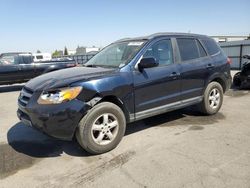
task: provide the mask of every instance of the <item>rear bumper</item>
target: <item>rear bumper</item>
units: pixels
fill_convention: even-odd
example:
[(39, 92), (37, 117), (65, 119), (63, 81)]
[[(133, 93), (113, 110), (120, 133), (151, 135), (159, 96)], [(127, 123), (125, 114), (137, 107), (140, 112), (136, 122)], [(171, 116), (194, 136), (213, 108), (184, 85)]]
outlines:
[(17, 113), (18, 118), (26, 125), (31, 126), (44, 133), (48, 135), (59, 139), (66, 140), (71, 140), (73, 137), (78, 124), (82, 118), (87, 112), (88, 108), (87, 104), (81, 101), (77, 100), (72, 100), (72, 101), (60, 104), (52, 105), (40, 105), (36, 103), (30, 103), (25, 107), (19, 105)]

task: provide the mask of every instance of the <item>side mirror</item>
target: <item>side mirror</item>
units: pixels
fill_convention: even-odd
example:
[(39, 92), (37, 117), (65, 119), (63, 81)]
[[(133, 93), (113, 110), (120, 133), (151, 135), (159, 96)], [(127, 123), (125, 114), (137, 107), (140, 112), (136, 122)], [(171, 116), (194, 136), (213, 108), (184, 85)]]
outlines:
[(151, 57), (146, 57), (148, 58), (142, 58), (138, 65), (138, 68), (141, 73), (143, 69), (148, 68), (156, 67), (160, 64), (158, 63), (157, 63), (155, 58)]

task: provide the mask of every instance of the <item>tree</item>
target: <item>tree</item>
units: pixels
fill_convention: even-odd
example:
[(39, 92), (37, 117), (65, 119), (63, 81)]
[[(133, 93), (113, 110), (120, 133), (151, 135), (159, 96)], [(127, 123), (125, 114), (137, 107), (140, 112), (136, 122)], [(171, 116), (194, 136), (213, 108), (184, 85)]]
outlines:
[(64, 51), (64, 55), (68, 55), (68, 51), (65, 45)]
[(38, 49), (36, 53), (41, 53), (40, 49), (39, 51)]
[(52, 54), (52, 57), (56, 57), (61, 55), (60, 54), (59, 51), (55, 50)]

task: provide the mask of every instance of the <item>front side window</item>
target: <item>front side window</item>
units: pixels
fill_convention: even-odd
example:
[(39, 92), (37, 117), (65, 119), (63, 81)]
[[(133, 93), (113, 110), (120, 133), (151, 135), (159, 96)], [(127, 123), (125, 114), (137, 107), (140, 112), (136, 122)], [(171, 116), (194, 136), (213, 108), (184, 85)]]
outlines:
[(136, 54), (142, 47), (145, 42), (146, 41), (129, 41), (125, 42), (120, 42), (112, 44), (103, 49), (102, 51), (97, 54), (86, 63), (85, 66), (92, 66), (111, 67), (121, 67), (127, 64)]
[(167, 40), (162, 40), (155, 43), (147, 49), (148, 50), (144, 53), (143, 58), (148, 57), (154, 57), (159, 64), (159, 66), (163, 66), (168, 65), (173, 63), (173, 57), (171, 41), (170, 39), (165, 39)]
[(182, 61), (186, 61), (198, 58), (200, 57), (196, 42), (196, 40), (191, 38), (177, 38), (177, 43), (178, 45), (181, 58)]

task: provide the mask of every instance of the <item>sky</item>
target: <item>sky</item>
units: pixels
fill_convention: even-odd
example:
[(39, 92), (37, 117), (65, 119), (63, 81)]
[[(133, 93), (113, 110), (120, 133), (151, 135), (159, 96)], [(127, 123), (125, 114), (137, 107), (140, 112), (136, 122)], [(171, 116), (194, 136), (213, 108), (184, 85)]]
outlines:
[(94, 46), (103, 47), (114, 41), (122, 38), (131, 37), (142, 36), (158, 32), (189, 32), (210, 35), (250, 35), (250, 16), (249, 14), (250, 0), (186, 0), (103, 0), (4, 0), (0, 0), (0, 53), (7, 52), (20, 51), (35, 52), (39, 50), (43, 52), (52, 52), (55, 50), (61, 50), (66, 46), (69, 50), (73, 50), (78, 46)]

